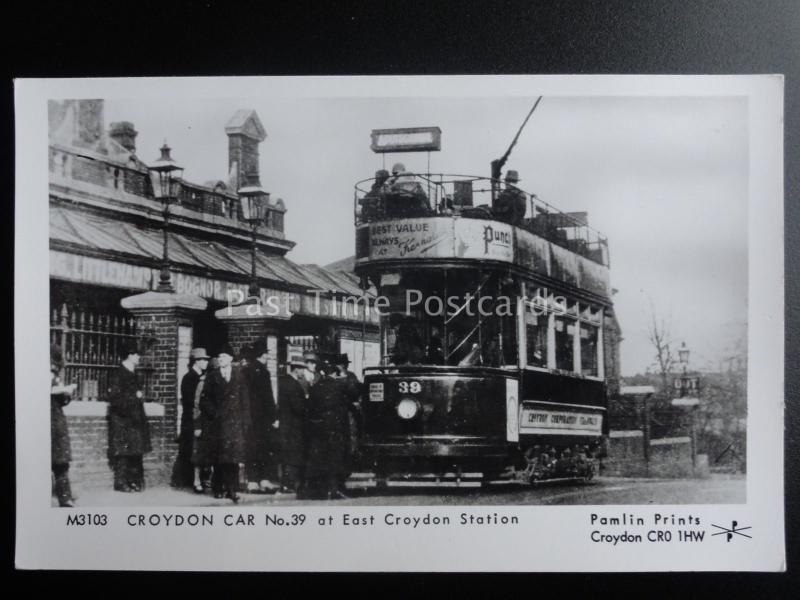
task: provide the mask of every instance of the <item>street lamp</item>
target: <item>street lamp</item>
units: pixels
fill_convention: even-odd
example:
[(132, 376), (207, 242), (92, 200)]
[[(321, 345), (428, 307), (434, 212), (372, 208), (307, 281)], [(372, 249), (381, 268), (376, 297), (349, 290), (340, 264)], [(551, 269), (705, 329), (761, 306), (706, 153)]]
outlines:
[(251, 279), (248, 291), (248, 302), (258, 302), (260, 296), (256, 268), (257, 236), (258, 226), (263, 223), (269, 198), (269, 194), (262, 189), (258, 175), (248, 175), (246, 185), (238, 190), (244, 219), (251, 227), (252, 242), (251, 257)]
[[(697, 465), (697, 438), (696, 411), (699, 401), (695, 398), (685, 400), (691, 402), (690, 417), (691, 450), (692, 464), (694, 470)], [(687, 376), (687, 369), (689, 361), (690, 351), (686, 346), (684, 341), (678, 351), (679, 361), (683, 366), (683, 375), (681, 383), (680, 398), (683, 399), (686, 393), (687, 387), (696, 388)]]
[(171, 148), (165, 143), (160, 149), (161, 155), (148, 169), (158, 175), (158, 187), (153, 191), (163, 204), (163, 251), (162, 264), (157, 291), (170, 293), (174, 291), (171, 280), (171, 275), (169, 263), (168, 234), (170, 211), (170, 205), (178, 199), (179, 185), (184, 170), (170, 155)]
[(686, 375), (690, 352), (689, 348), (687, 348), (685, 342), (682, 342), (679, 351), (678, 349), (679, 361), (683, 366), (683, 374)]

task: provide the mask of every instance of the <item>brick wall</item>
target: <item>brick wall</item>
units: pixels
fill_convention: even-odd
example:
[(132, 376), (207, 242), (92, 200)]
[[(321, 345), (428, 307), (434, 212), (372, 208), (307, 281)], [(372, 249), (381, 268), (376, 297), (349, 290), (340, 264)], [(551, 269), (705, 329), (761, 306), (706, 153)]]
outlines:
[[(111, 488), (113, 484), (113, 474), (109, 466), (107, 454), (108, 446), (108, 430), (106, 416), (67, 416), (72, 454), (72, 460), (70, 464), (70, 480), (78, 495), (81, 488)], [(174, 460), (174, 435), (169, 436), (164, 417), (148, 417), (153, 451), (144, 456), (145, 476), (146, 485), (156, 485), (168, 482)]]
[(696, 472), (692, 465), (691, 442), (688, 438), (658, 439), (651, 440), (649, 448), (649, 460), (645, 460), (643, 443), (643, 437), (640, 431), (625, 433), (638, 434), (609, 438), (608, 456), (602, 460), (601, 474), (605, 476), (674, 478), (683, 477), (701, 476), (705, 473)]
[(234, 320), (228, 321), (228, 341), (235, 352), (239, 352), (243, 346), (248, 345), (252, 346), (259, 338), (266, 338), (269, 352), (266, 366), (271, 375), (274, 396), (278, 401), (277, 378), (279, 373), (278, 341), (276, 332), (268, 326), (264, 318), (248, 320)]
[(254, 319), (250, 320), (234, 320), (228, 322), (228, 340), (234, 351), (239, 352), (244, 345), (252, 345), (257, 339), (265, 337), (269, 332), (264, 319)]

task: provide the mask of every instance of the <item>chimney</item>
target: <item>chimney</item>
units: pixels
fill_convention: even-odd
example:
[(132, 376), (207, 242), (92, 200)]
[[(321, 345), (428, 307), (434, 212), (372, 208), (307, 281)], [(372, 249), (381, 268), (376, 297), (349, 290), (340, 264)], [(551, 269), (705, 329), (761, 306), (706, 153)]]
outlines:
[(100, 99), (83, 99), (77, 100), (48, 101), (50, 136), (53, 140), (63, 144), (92, 149), (101, 152), (105, 152), (104, 127), (104, 101)]
[(267, 134), (255, 110), (249, 109), (241, 109), (236, 111), (224, 128), (229, 139), (229, 170), (231, 189), (236, 190), (247, 183), (247, 176), (259, 178), (259, 144), (266, 139)]
[(103, 145), (102, 135), (104, 131), (104, 100), (100, 99), (77, 100), (77, 131), (78, 141), (80, 144), (100, 150), (104, 150)]
[(127, 150), (135, 155), (136, 145), (135, 141), (138, 133), (135, 129), (133, 123), (126, 121), (117, 122), (111, 123), (109, 131), (109, 136)]

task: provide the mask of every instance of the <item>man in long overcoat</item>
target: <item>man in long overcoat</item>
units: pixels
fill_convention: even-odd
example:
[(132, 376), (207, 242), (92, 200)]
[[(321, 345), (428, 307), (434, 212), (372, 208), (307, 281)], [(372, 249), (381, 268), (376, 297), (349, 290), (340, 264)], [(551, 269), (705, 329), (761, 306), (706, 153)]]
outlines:
[(248, 442), (250, 435), (250, 410), (248, 382), (240, 366), (232, 364), (234, 352), (226, 343), (218, 354), (217, 360), (219, 368), (207, 374), (200, 403), (204, 425), (208, 429), (202, 433), (214, 454), (214, 474), (212, 485), (216, 498), (228, 497), (236, 504), (239, 500), (238, 490), (239, 464), (247, 461)]
[(67, 421), (62, 408), (71, 401), (71, 395), (75, 389), (75, 384), (62, 385), (60, 374), (64, 366), (63, 353), (58, 345), (52, 344), (51, 349), (51, 466), (54, 479), (54, 490), (60, 507), (73, 507), (74, 503), (68, 474), (71, 457), (71, 449)]
[(175, 487), (184, 487), (196, 484), (195, 491), (199, 493), (203, 491), (198, 477), (196, 481), (192, 459), (195, 440), (195, 430), (200, 428), (195, 422), (195, 400), (197, 388), (204, 373), (208, 366), (209, 357), (204, 348), (197, 347), (192, 349), (189, 360), (189, 369), (182, 379), (180, 389), (180, 399), (182, 410), (180, 426), (178, 454), (173, 468), (171, 484)]
[(123, 351), (125, 357), (121, 365), (110, 375), (108, 393), (108, 454), (114, 473), (114, 489), (122, 492), (141, 491), (144, 487), (143, 455), (152, 450), (149, 427), (143, 404), (144, 399), (135, 370), (139, 363), (140, 355), (138, 347), (134, 344), (128, 344)]
[(264, 493), (274, 493), (277, 486), (271, 482), (278, 480), (274, 454), (277, 432), (274, 425), (277, 417), (277, 409), (272, 388), (271, 375), (266, 365), (269, 355), (266, 341), (262, 338), (256, 341), (253, 346), (252, 357), (245, 369), (248, 379), (250, 396), (251, 436), (249, 440), (249, 458), (247, 466), (248, 489), (258, 490)]
[(341, 487), (347, 467), (348, 423), (348, 407), (349, 401), (340, 377), (332, 365), (323, 361), (322, 374), (311, 390), (308, 402), (308, 443), (306, 469), (306, 479), (308, 483), (309, 492), (312, 497), (346, 498)]
[(307, 369), (306, 363), (299, 361), (291, 361), (288, 365), (289, 372), (279, 377), (278, 385), (280, 402), (279, 407), (280, 460), (282, 472), (281, 489), (284, 493), (292, 493), (298, 491), (304, 480), (306, 440), (306, 411), (307, 395), (302, 383), (305, 379), (304, 373)]
[[(350, 360), (346, 353), (337, 354), (336, 367), (343, 390), (348, 402), (347, 427), (347, 457), (346, 470), (344, 474), (345, 478), (352, 473), (357, 461), (358, 445), (360, 430), (361, 407), (360, 402), (362, 394), (362, 385), (355, 373), (349, 370)], [(344, 487), (343, 480), (340, 489)]]

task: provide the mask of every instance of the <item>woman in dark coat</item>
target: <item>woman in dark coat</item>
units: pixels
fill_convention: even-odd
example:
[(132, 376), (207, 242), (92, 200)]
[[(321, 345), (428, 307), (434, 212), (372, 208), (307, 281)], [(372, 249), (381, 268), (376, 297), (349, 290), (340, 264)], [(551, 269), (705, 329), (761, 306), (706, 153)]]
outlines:
[(323, 367), (325, 373), (312, 388), (309, 396), (307, 413), (308, 417), (308, 444), (306, 468), (306, 476), (311, 497), (346, 498), (341, 489), (341, 483), (347, 470), (348, 440), (348, 409), (349, 401), (340, 377), (326, 373), (336, 373), (330, 364)]
[(282, 374), (279, 378), (278, 387), (280, 400), (278, 409), (279, 413), (280, 459), (282, 471), (282, 491), (286, 493), (296, 492), (303, 483), (304, 473), (306, 434), (305, 428), (307, 395), (301, 381), (305, 381), (304, 373), (307, 368), (305, 363), (300, 361), (291, 361), (289, 365), (290, 374)]
[(143, 404), (143, 395), (135, 372), (140, 356), (138, 348), (134, 345), (126, 347), (123, 363), (110, 375), (108, 394), (108, 454), (114, 473), (114, 489), (122, 492), (139, 491), (144, 489), (143, 455), (152, 450), (149, 427)]
[(201, 433), (214, 455), (214, 476), (212, 482), (215, 497), (220, 498), (226, 496), (235, 502), (239, 502), (238, 487), (239, 464), (247, 460), (250, 435), (250, 409), (247, 379), (238, 365), (232, 365), (233, 351), (226, 344), (217, 356), (219, 368), (207, 374), (200, 403), (204, 426), (208, 428)]
[(71, 451), (67, 421), (62, 408), (70, 402), (72, 393), (75, 388), (75, 383), (67, 386), (61, 384), (60, 372), (64, 365), (63, 354), (60, 347), (54, 344), (51, 348), (51, 466), (54, 479), (54, 490), (60, 507), (74, 507), (68, 473), (71, 456)]
[(203, 489), (199, 476), (195, 479), (195, 471), (193, 463), (193, 453), (195, 442), (195, 430), (201, 428), (195, 422), (195, 413), (197, 409), (195, 403), (196, 393), (202, 377), (208, 365), (209, 358), (206, 353), (204, 348), (193, 348), (190, 355), (189, 369), (182, 379), (180, 389), (180, 399), (182, 410), (180, 426), (178, 454), (173, 468), (171, 484), (175, 487), (186, 487), (192, 485), (197, 493), (202, 493)]

